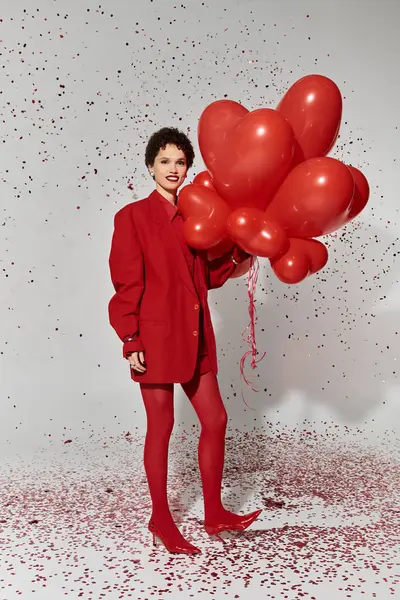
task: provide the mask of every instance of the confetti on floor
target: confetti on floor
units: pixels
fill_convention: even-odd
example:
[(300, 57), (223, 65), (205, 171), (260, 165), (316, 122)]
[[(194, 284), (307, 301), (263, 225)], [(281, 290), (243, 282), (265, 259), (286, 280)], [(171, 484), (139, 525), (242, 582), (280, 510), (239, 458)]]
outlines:
[(358, 442), (357, 437), (342, 438), (332, 433), (321, 434), (311, 431), (300, 433), (256, 429), (249, 433), (232, 432), (228, 438), (224, 493), (226, 505), (233, 510), (244, 512), (261, 506), (265, 510), (249, 531), (238, 534), (223, 534), (224, 542), (207, 536), (202, 527), (202, 502), (199, 475), (196, 465), (197, 431), (175, 433), (171, 447), (170, 494), (171, 506), (184, 535), (203, 550), (197, 557), (169, 555), (162, 546), (154, 547), (146, 529), (150, 505), (142, 463), (142, 438), (126, 433), (119, 438), (80, 443), (73, 439), (64, 444), (60, 454), (44, 449), (30, 460), (16, 460), (1, 468), (0, 536), (1, 540), (0, 599), (7, 600), (18, 598), (111, 598), (133, 598), (137, 600), (188, 598), (270, 598), (319, 600), (333, 598), (396, 598), (400, 592), (400, 463), (392, 443), (373, 448)]

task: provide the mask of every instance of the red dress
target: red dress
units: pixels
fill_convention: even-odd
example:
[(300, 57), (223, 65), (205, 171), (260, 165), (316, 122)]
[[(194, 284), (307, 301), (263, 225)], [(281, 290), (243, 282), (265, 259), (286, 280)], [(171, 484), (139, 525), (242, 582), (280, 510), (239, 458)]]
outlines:
[[(143, 350), (146, 355), (146, 373), (140, 374), (131, 369), (131, 376), (136, 381), (146, 383), (184, 383), (190, 381), (199, 366), (216, 374), (218, 370), (215, 338), (207, 298), (208, 290), (220, 287), (233, 273), (236, 267), (232, 259), (239, 263), (249, 256), (239, 249), (212, 261), (208, 261), (206, 251), (191, 251), (183, 240), (182, 219), (173, 206), (155, 190), (148, 198), (127, 205), (115, 215), (114, 230), (109, 261), (111, 276), (115, 292), (109, 304), (109, 319), (119, 338), (124, 342), (123, 353), (125, 357), (131, 352)], [(132, 341), (123, 341), (132, 336), (136, 338)]]

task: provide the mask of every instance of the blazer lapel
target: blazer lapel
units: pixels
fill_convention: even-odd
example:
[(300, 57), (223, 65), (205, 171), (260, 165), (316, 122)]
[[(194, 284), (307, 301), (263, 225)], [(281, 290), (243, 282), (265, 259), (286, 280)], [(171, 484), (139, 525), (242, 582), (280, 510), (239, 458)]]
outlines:
[(160, 235), (164, 242), (166, 249), (166, 253), (170, 250), (173, 255), (176, 256), (178, 269), (183, 281), (189, 290), (197, 297), (197, 294), (194, 285), (181, 245), (165, 210), (158, 196), (158, 192), (154, 191), (148, 198), (152, 220), (159, 226)]

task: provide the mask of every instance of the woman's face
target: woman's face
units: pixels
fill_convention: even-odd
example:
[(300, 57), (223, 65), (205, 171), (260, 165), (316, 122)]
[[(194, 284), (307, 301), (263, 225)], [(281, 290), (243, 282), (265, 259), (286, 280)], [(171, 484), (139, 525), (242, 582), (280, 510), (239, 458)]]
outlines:
[(149, 168), (150, 173), (154, 173), (156, 184), (166, 191), (174, 194), (185, 180), (187, 172), (187, 163), (185, 155), (183, 151), (178, 149), (175, 145), (168, 144), (165, 148), (160, 150), (155, 159), (154, 165)]

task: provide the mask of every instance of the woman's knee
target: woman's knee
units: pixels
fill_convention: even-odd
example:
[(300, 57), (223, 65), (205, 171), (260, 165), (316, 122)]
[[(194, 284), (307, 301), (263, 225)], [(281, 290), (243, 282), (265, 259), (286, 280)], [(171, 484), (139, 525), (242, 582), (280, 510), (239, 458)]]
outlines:
[(227, 413), (224, 407), (220, 407), (222, 408), (216, 412), (209, 414), (206, 419), (202, 422), (202, 429), (210, 433), (220, 434), (225, 432), (226, 430), (228, 418)]
[(169, 439), (174, 427), (174, 419), (173, 415), (166, 415), (158, 417), (154, 415), (147, 418), (147, 435), (149, 435), (153, 438), (157, 438), (161, 440)]

